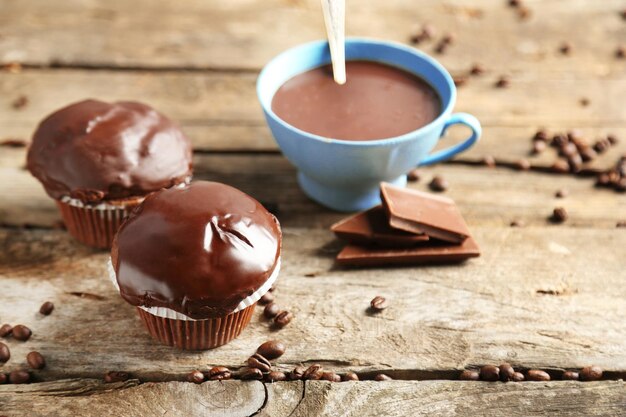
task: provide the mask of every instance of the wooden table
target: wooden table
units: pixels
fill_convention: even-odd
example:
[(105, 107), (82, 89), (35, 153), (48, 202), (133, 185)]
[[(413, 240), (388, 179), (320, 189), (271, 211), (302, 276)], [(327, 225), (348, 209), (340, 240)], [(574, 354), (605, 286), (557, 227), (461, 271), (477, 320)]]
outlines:
[[(524, 20), (502, 0), (424, 0), (348, 1), (348, 34), (406, 41), (425, 21), (433, 24), (439, 33), (456, 32), (457, 40), (439, 60), (456, 76), (466, 74), (472, 63), (481, 63), (487, 71), (460, 88), (457, 110), (474, 113), (485, 125), (482, 142), (452, 163), (423, 169), (423, 181), (411, 186), (422, 189), (433, 174), (443, 175), (452, 184), (447, 194), (457, 201), (483, 251), (483, 256), (462, 266), (351, 270), (335, 267), (332, 259), (340, 246), (327, 227), (342, 216), (310, 202), (297, 187), (294, 168), (281, 156), (264, 123), (254, 90), (256, 74), (266, 61), (288, 47), (324, 36), (322, 17), (317, 0), (62, 1), (0, 0), (0, 63), (9, 64), (0, 74), (0, 138), (29, 138), (39, 120), (62, 105), (87, 97), (144, 100), (179, 122), (195, 146), (195, 178), (223, 181), (277, 207), (284, 232), (284, 265), (276, 294), (278, 303), (294, 312), (296, 319), (282, 331), (273, 333), (258, 311), (240, 339), (209, 352), (181, 352), (153, 343), (131, 308), (115, 292), (105, 277), (106, 253), (84, 248), (58, 228), (59, 214), (38, 183), (24, 169), (25, 148), (0, 147), (0, 321), (30, 325), (35, 335), (26, 343), (7, 339), (13, 358), (0, 369), (5, 372), (24, 365), (26, 353), (37, 349), (47, 358), (47, 368), (34, 373), (36, 384), (0, 386), (0, 415), (71, 416), (229, 415), (234, 416), (393, 415), (626, 415), (626, 229), (616, 229), (616, 222), (626, 220), (626, 195), (593, 187), (593, 177), (546, 174), (555, 156), (552, 150), (530, 159), (534, 168), (527, 173), (510, 169), (519, 158), (527, 158), (532, 134), (542, 125), (555, 132), (578, 128), (590, 139), (613, 131), (623, 141), (591, 164), (594, 169), (608, 168), (626, 149), (626, 61), (614, 57), (615, 48), (626, 39), (626, 22), (618, 13), (626, 7), (624, 0), (525, 0), (532, 15)], [(209, 382), (199, 385), (182, 382), (189, 371), (220, 364), (237, 370), (258, 345), (269, 338), (281, 338), (289, 348), (276, 367), (288, 371), (298, 364), (318, 363), (335, 372), (356, 371), (367, 378), (382, 371), (397, 380), (389, 382)], [(523, 369), (542, 368), (558, 379), (561, 371), (596, 364), (605, 368), (605, 380), (597, 382), (493, 383), (456, 381), (461, 369), (505, 361)], [(392, 306), (376, 317), (365, 313), (369, 302), (375, 295), (387, 296)], [(108, 370), (128, 370), (134, 379), (122, 383), (104, 384), (101, 377)], [(555, 206), (565, 206), (571, 218), (561, 226), (546, 221)], [(48, 299), (57, 306), (48, 318), (37, 314), (38, 307)], [(494, 155), (501, 166), (491, 169), (477, 164), (486, 155)], [(500, 74), (511, 78), (509, 89), (493, 88)], [(564, 40), (573, 45), (569, 56), (558, 52)], [(559, 201), (553, 194), (564, 187), (571, 195)], [(417, 46), (432, 54), (436, 40)], [(508, 227), (513, 219), (523, 220), (525, 228)], [(12, 106), (23, 95), (29, 100), (25, 106)]]

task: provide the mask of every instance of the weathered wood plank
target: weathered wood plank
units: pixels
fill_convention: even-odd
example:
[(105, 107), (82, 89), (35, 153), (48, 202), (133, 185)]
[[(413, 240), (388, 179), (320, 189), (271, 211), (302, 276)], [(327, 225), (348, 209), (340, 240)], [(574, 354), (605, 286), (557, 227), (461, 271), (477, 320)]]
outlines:
[(548, 413), (552, 416), (621, 416), (626, 406), (626, 387), (623, 381), (611, 381), (588, 383), (564, 382), (534, 383), (492, 383), (444, 381), (411, 381), (330, 383), (319, 381), (274, 383), (264, 385), (258, 382), (210, 382), (199, 385), (176, 382), (135, 385), (131, 383), (109, 386), (93, 380), (64, 380), (23, 386), (0, 386), (0, 404), (4, 413), (17, 416), (28, 410), (30, 416), (80, 416), (177, 415), (227, 416), (269, 416), (273, 417), (304, 416), (415, 416), (435, 415), (442, 416), (501, 416), (505, 410), (507, 416), (543, 416)]
[[(553, 228), (546, 220), (555, 206), (565, 206), (571, 215), (565, 227), (587, 227), (614, 228), (617, 222), (625, 219), (626, 194), (593, 188), (593, 179), (578, 178), (529, 172), (518, 172), (507, 169), (492, 169), (453, 165), (441, 165), (423, 170), (424, 179), (418, 184), (410, 186), (425, 190), (432, 175), (441, 174), (450, 182), (450, 189), (446, 194), (455, 199), (471, 225), (507, 226), (512, 219), (522, 219), (528, 226)], [(297, 186), (294, 169), (281, 155), (238, 155), (217, 154), (213, 155), (195, 155), (195, 178), (225, 182), (239, 188), (263, 202), (279, 207), (278, 217), (285, 226), (311, 227), (326, 227), (345, 216), (324, 208), (309, 200)], [(25, 153), (23, 149), (0, 148), (0, 222), (12, 225), (28, 224), (38, 226), (53, 227), (60, 219), (53, 201), (46, 195), (41, 186), (28, 172), (22, 169)], [(554, 194), (558, 188), (568, 189), (571, 194), (565, 199), (555, 199)]]
[[(74, 242), (62, 231), (0, 231), (0, 275), (4, 300), (0, 308), (0, 321), (30, 325), (34, 336), (26, 343), (7, 339), (13, 357), (3, 368), (7, 372), (23, 364), (27, 352), (38, 349), (47, 359), (48, 367), (35, 373), (37, 380), (77, 377), (100, 378), (106, 370), (126, 370), (141, 379), (154, 381), (182, 379), (191, 369), (217, 365), (239, 368), (258, 345), (269, 338), (281, 338), (289, 349), (278, 361), (278, 369), (289, 369), (299, 363), (319, 362), (330, 369), (369, 372), (385, 371), (398, 378), (452, 377), (466, 366), (507, 361), (522, 367), (549, 369), (580, 368), (594, 362), (618, 377), (626, 372), (626, 327), (624, 323), (626, 288), (623, 284), (626, 234), (617, 229), (524, 229), (472, 227), (484, 255), (461, 266), (353, 270), (337, 268), (332, 261), (341, 244), (326, 230), (285, 228), (283, 267), (276, 294), (278, 303), (295, 313), (296, 319), (284, 330), (273, 332), (258, 310), (242, 337), (223, 347), (207, 352), (182, 352), (153, 343), (133, 311), (115, 292), (106, 275), (106, 253), (92, 251)], [(367, 314), (366, 307), (375, 295), (387, 296), (392, 306), (376, 317)], [(45, 318), (36, 313), (46, 299), (56, 304), (53, 314)], [(96, 294), (98, 298), (77, 297), (75, 292)]]
[[(130, 3), (120, 0), (100, 4), (85, 0), (66, 1), (61, 4), (37, 0), (3, 2), (0, 17), (0, 62), (19, 61), (35, 65), (61, 64), (66, 65), (189, 68), (233, 68), (258, 69), (275, 54), (293, 45), (324, 37), (323, 22), (319, 2), (312, 0), (286, 1), (221, 0), (208, 2), (188, 0), (182, 8), (177, 2), (142, 0)], [(504, 2), (489, 0), (473, 1), (471, 6), (462, 0), (423, 0), (418, 6), (411, 0), (374, 1), (349, 2), (346, 21), (348, 35), (383, 38), (404, 42), (425, 22), (436, 25), (440, 36), (448, 30), (457, 33), (458, 41), (441, 60), (455, 70), (465, 69), (476, 59), (495, 71), (514, 71), (531, 68), (535, 71), (607, 75), (623, 72), (623, 66), (613, 58), (614, 49), (626, 35), (626, 30), (617, 13), (623, 8), (622, 0), (604, 0), (600, 2), (573, 0), (553, 2), (526, 1), (533, 11), (532, 18), (522, 22)], [(560, 43), (567, 40), (573, 44), (571, 57), (563, 57), (558, 51)], [(580, 27), (581, 21), (598, 30), (571, 30)], [(419, 46), (432, 54), (434, 42)]]

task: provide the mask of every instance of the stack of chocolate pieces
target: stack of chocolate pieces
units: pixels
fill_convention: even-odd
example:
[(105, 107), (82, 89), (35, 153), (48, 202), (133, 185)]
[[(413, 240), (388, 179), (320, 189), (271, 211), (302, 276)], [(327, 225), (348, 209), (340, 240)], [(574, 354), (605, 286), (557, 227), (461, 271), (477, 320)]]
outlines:
[(341, 265), (369, 266), (403, 264), (458, 263), (470, 258), (480, 256), (480, 251), (454, 201), (448, 198), (414, 190), (397, 187), (385, 183), (381, 185), (381, 205), (347, 218), (333, 225), (331, 229), (337, 236), (350, 243), (337, 255), (336, 261)]

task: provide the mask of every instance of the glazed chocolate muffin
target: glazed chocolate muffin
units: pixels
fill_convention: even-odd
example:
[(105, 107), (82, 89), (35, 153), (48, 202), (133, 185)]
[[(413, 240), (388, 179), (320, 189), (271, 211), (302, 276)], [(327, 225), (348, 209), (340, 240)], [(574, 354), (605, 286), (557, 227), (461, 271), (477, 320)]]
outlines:
[(124, 217), (151, 192), (189, 182), (192, 172), (192, 151), (190, 142), (173, 122), (147, 105), (136, 102), (123, 102), (109, 103), (96, 100), (85, 100), (60, 109), (41, 122), (34, 134), (27, 158), (27, 168), (42, 184), (49, 196), (56, 200), (69, 232), (80, 241), (90, 246), (105, 248), (110, 246), (114, 234)]
[(131, 214), (120, 228), (114, 240), (111, 255), (111, 278), (125, 300), (136, 307), (139, 314), (152, 336), (165, 344), (184, 349), (210, 349), (224, 344), (236, 337), (249, 322), (256, 302), (271, 288), (280, 268), (281, 234), (279, 223), (258, 201), (238, 190), (222, 183), (199, 181), (183, 187), (173, 188), (151, 194)]

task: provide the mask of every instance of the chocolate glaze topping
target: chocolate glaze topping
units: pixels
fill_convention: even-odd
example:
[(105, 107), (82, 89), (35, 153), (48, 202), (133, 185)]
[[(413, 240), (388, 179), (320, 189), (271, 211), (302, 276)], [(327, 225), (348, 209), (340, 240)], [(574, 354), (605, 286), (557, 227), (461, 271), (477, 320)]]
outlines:
[(111, 255), (122, 297), (132, 305), (149, 307), (156, 306), (169, 308), (195, 319), (222, 317), (231, 313), (241, 301), (261, 287), (271, 275), (279, 259), (281, 247), (281, 233), (278, 221), (255, 199), (230, 186), (214, 182), (196, 181), (182, 188), (173, 188), (150, 194), (121, 227), (114, 241)]
[(147, 105), (136, 102), (122, 102), (110, 103), (94, 100), (86, 100), (68, 106), (55, 112), (42, 121), (34, 134), (27, 158), (27, 167), (34, 176), (40, 180), (49, 195), (56, 199), (67, 195), (89, 203), (139, 196), (180, 183), (191, 175), (192, 151), (190, 142), (174, 123)]

